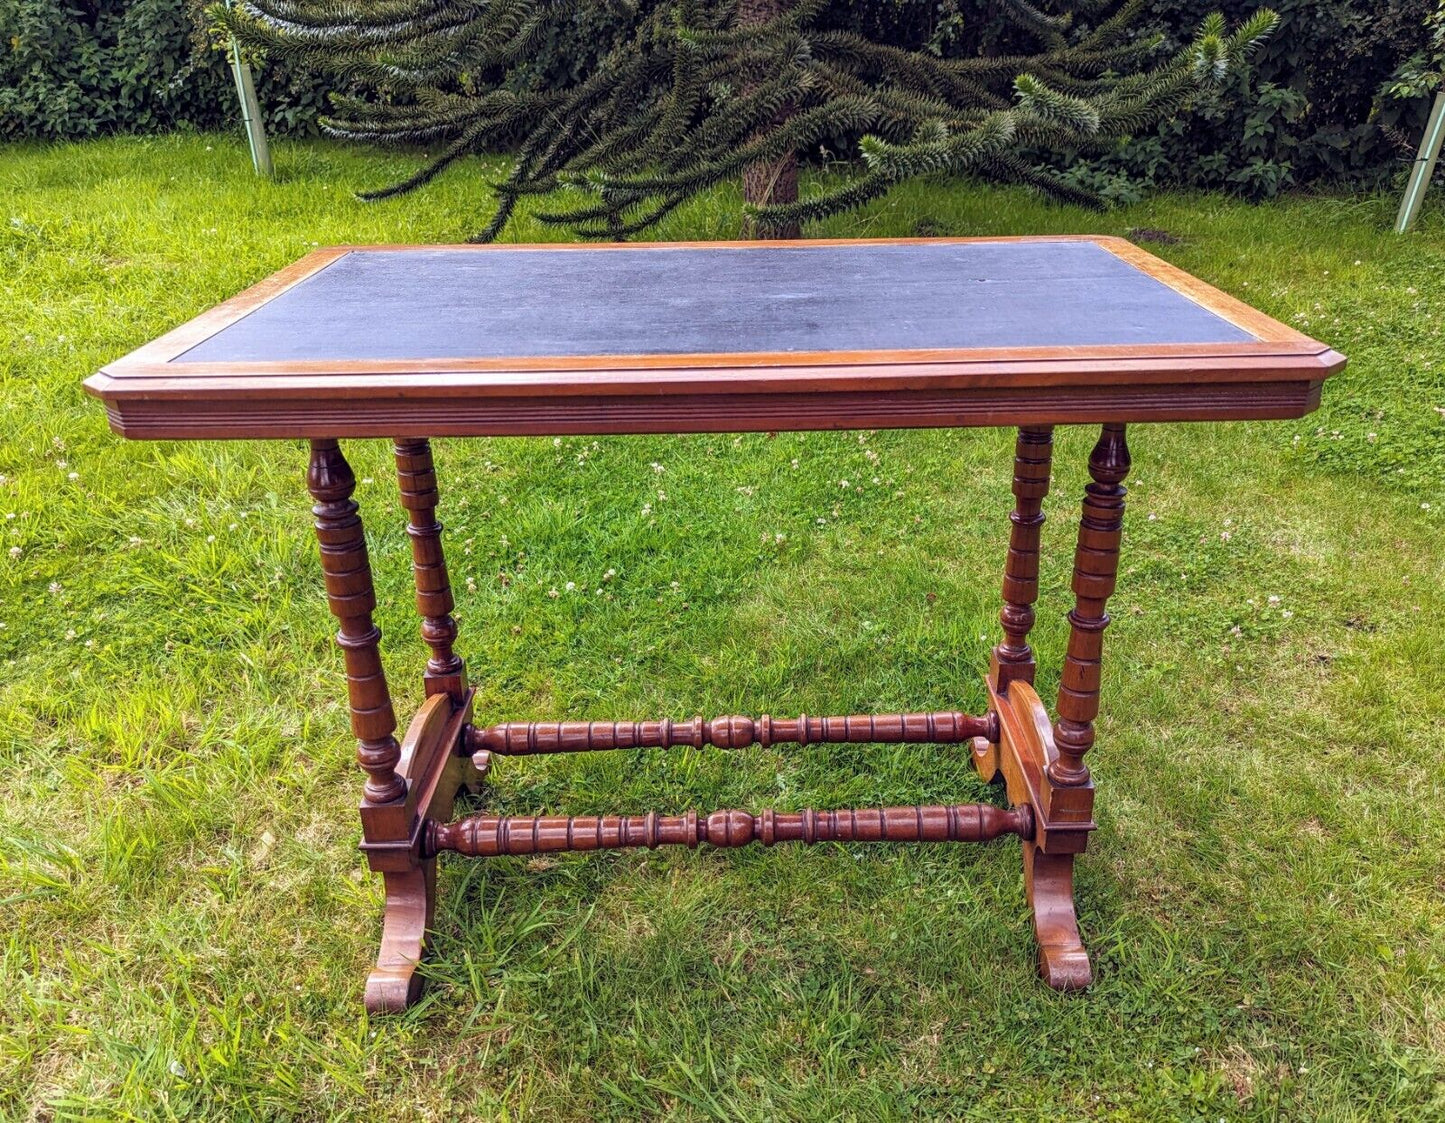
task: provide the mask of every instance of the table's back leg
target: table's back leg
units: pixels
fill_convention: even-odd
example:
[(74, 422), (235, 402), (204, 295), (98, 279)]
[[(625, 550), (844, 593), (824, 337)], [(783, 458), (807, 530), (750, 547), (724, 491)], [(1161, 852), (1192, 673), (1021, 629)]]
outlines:
[[(402, 505), (408, 513), (407, 533), (411, 541), (417, 613), (422, 617), (421, 634), (431, 651), (424, 676), (426, 694), (446, 693), (455, 705), (461, 705), (467, 691), (467, 675), (464, 661), (453, 649), (459, 630), (452, 613), (455, 607), (442, 542), (443, 525), (435, 515), (439, 500), (438, 482), (429, 438), (397, 438), (394, 442), (394, 454)], [(467, 756), (464, 784), (473, 793), (479, 792), (486, 768), (472, 768), (472, 757)]]
[(1058, 755), (1048, 766), (1048, 778), (1058, 787), (1076, 787), (1089, 783), (1089, 771), (1083, 759), (1095, 740), (1093, 722), (1098, 713), (1103, 633), (1110, 621), (1105, 607), (1116, 583), (1126, 492), (1123, 483), (1131, 465), (1124, 424), (1105, 424), (1088, 462), (1092, 481), (1085, 489), (1072, 584), (1077, 603), (1069, 614), (1070, 634), (1059, 690), (1054, 737)]
[(1016, 500), (1010, 519), (1012, 525), (1002, 590), (1004, 604), (999, 616), (1005, 639), (993, 650), (993, 668), (996, 686), (1004, 692), (1010, 682), (1019, 679), (1033, 683), (1035, 668), (1034, 654), (1027, 640), (1035, 619), (1034, 605), (1038, 592), (1040, 532), (1045, 519), (1041, 506), (1049, 490), (1052, 446), (1052, 427), (1020, 427), (1017, 435), (1012, 489)]
[[(1013, 468), (1012, 490), (1015, 497), (1002, 588), (1003, 605), (999, 617), (1005, 638), (992, 651), (990, 677), (998, 690), (1005, 694), (1009, 683), (1016, 680), (1033, 683), (1036, 659), (1027, 639), (1035, 619), (1034, 605), (1038, 592), (1040, 534), (1044, 519), (1042, 504), (1050, 485), (1053, 428), (1049, 426), (1025, 426), (1018, 429)], [(1001, 779), (998, 741), (979, 738), (974, 741), (972, 757), (977, 772), (988, 783)]]
[(466, 689), (464, 661), (452, 650), (459, 630), (452, 614), (454, 604), (441, 539), (443, 527), (437, 518), (438, 488), (430, 441), (425, 438), (398, 438), (393, 445), (402, 505), (408, 513), (407, 533), (411, 541), (417, 611), (422, 616), (421, 635), (432, 651), (425, 673), (426, 694), (445, 692), (459, 703)]

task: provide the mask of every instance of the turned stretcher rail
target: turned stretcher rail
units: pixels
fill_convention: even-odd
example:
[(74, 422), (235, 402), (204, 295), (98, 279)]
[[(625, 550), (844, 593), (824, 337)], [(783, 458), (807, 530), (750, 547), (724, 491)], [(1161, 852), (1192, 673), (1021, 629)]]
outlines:
[(1008, 835), (1032, 838), (1033, 811), (1026, 804), (1007, 810), (984, 804), (968, 804), (782, 813), (768, 810), (756, 815), (737, 810), (720, 810), (704, 816), (693, 810), (679, 816), (661, 816), (654, 812), (638, 816), (567, 817), (503, 817), (479, 815), (449, 823), (430, 822), (425, 846), (429, 855), (445, 851), (479, 857), (672, 845), (738, 847), (754, 842), (769, 846), (779, 842), (982, 842)]
[(944, 712), (814, 717), (803, 715), (793, 719), (729, 716), (706, 720), (700, 716), (686, 721), (505, 723), (486, 727), (467, 727), (467, 750), (507, 756), (639, 748), (702, 747), (737, 749), (753, 745), (839, 743), (965, 743), (978, 736), (997, 741), (999, 720), (993, 712), (978, 717), (948, 710)]

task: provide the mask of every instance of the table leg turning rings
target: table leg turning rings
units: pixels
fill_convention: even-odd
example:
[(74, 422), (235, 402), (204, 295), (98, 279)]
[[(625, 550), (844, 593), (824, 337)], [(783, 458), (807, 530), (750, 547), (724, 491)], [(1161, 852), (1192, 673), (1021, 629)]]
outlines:
[[(1094, 788), (1084, 758), (1094, 740), (1106, 606), (1116, 578), (1129, 458), (1123, 424), (1105, 424), (1090, 457), (1072, 584), (1075, 601), (1054, 723), (1033, 688), (1035, 660), (1027, 639), (1034, 620), (1042, 507), (1050, 477), (1052, 428), (1038, 425), (1019, 429), (1014, 465), (1012, 524), (1003, 585), (1002, 642), (994, 649), (987, 680), (991, 708), (982, 717), (950, 712), (785, 719), (730, 716), (707, 721), (569, 722), (474, 725), (464, 663), (453, 650), (457, 631), (436, 511), (438, 496), (430, 443), (414, 437), (395, 441), (396, 468), (408, 524), (422, 637), (431, 651), (424, 675), (427, 698), (400, 742), (379, 652), (380, 633), (372, 620), (375, 596), (351, 470), (335, 440), (312, 440), (308, 480), (328, 597), (345, 660), (352, 726), (366, 779), (361, 808), (364, 853), (385, 884), (386, 904), (380, 954), (366, 985), (365, 1006), (374, 1013), (402, 1010), (419, 996), (418, 970), (434, 915), (438, 853), (487, 856), (667, 845), (732, 847), (753, 843), (986, 841), (1013, 834), (1021, 839), (1026, 894), (1033, 913), (1042, 976), (1051, 987), (1069, 991), (1089, 985), (1092, 970), (1078, 930), (1073, 897), (1073, 862), (1093, 829)], [(453, 802), (461, 788), (478, 789), (495, 757), (647, 747), (718, 747), (825, 742), (966, 745), (982, 778), (1004, 783), (1009, 808), (975, 804), (788, 813), (727, 810), (671, 816), (507, 817), (483, 815), (452, 821)]]

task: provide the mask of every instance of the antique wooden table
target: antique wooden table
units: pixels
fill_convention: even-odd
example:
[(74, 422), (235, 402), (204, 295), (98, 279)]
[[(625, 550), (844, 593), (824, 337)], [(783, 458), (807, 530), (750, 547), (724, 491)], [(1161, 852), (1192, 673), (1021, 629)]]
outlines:
[[(1317, 406), (1323, 380), (1345, 363), (1340, 355), (1117, 238), (1002, 239), (501, 247), (343, 247), (323, 249), (100, 371), (85, 386), (105, 403), (113, 429), (129, 438), (308, 438), (308, 480), (330, 608), (337, 619), (364, 788), (361, 845), (387, 892), (380, 958), (365, 987), (368, 1010), (401, 1010), (417, 997), (440, 852), (485, 856), (637, 846), (845, 841), (944, 842), (1019, 836), (1044, 980), (1056, 989), (1082, 988), (1092, 976), (1074, 912), (1072, 866), (1093, 828), (1094, 788), (1084, 758), (1093, 743), (1107, 600), (1115, 586), (1129, 460), (1127, 422), (1297, 418)], [(1017, 426), (1010, 537), (1004, 566), (1002, 634), (987, 673), (988, 712), (667, 721), (474, 723), (467, 673), (458, 655), (429, 437), (475, 435), (666, 433), (953, 426)], [(458, 790), (479, 785), (495, 756), (672, 746), (738, 748), (778, 743), (899, 742), (964, 746), (983, 778), (1004, 781), (1007, 803), (864, 810), (533, 818), (450, 815)], [(412, 548), (427, 697), (400, 741), (379, 653), (368, 552), (340, 437), (391, 437)], [(1032, 687), (1036, 662), (1028, 641), (1036, 597), (1042, 502), (1050, 484), (1052, 427), (1073, 422), (1100, 425), (1078, 532), (1069, 637), (1053, 719)]]

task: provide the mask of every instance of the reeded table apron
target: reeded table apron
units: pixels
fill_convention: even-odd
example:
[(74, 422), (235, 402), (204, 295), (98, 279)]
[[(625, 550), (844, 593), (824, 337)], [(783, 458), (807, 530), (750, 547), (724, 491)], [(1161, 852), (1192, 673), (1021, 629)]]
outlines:
[[(386, 907), (379, 959), (365, 986), (369, 1011), (399, 1011), (417, 998), (440, 852), (485, 856), (637, 846), (803, 842), (960, 842), (1019, 836), (1043, 979), (1055, 989), (1083, 988), (1092, 976), (1074, 914), (1072, 866), (1093, 828), (1094, 787), (1084, 757), (1093, 744), (1107, 599), (1115, 586), (1129, 460), (1127, 422), (1300, 418), (1317, 406), (1323, 380), (1344, 365), (1344, 357), (1121, 240), (1104, 237), (470, 247), (339, 247), (320, 250), (113, 364), (86, 381), (120, 435), (138, 439), (310, 439), (309, 486), (330, 608), (338, 620), (359, 762), (365, 773), (361, 848), (385, 881)], [(430, 437), (1006, 426), (1018, 428), (999, 642), (987, 671), (988, 711), (629, 722), (474, 723), (443, 553)], [(452, 821), (456, 793), (480, 785), (494, 757), (596, 750), (826, 742), (899, 742), (966, 746), (981, 777), (1004, 784), (1007, 807), (973, 804), (859, 810), (533, 818), (480, 815)], [(424, 671), (426, 698), (401, 741), (379, 655), (373, 586), (351, 470), (337, 439), (391, 437), (413, 553), (417, 608), (430, 657)], [(1054, 717), (1035, 694), (1032, 648), (1042, 502), (1049, 485), (1054, 425), (1101, 425), (1089, 462), (1072, 584), (1075, 602)]]

